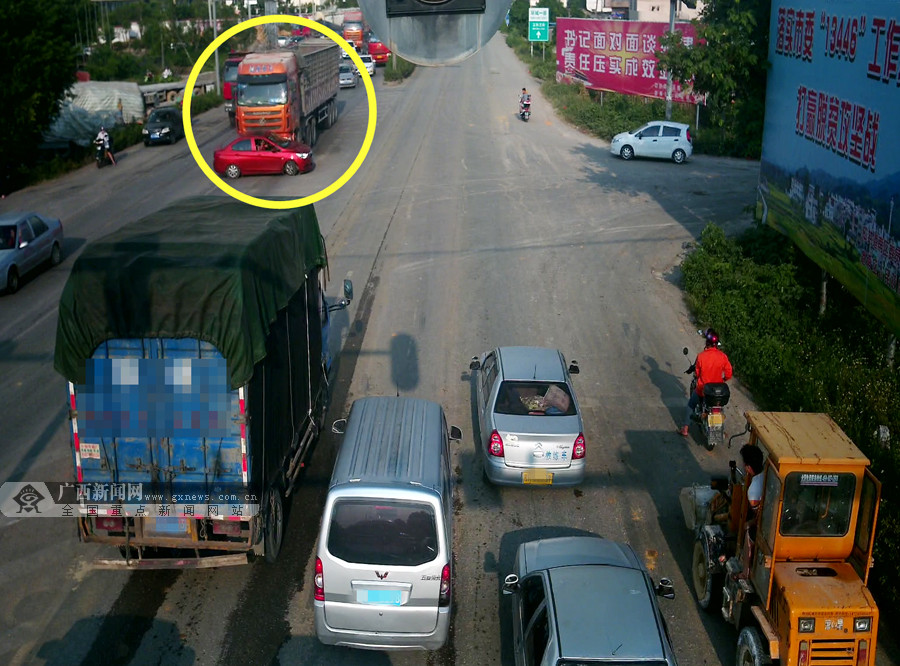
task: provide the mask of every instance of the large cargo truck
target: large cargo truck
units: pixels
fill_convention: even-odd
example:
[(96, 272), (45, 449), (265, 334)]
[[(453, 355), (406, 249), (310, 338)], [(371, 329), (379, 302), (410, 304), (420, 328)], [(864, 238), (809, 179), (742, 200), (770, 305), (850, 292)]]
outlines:
[(365, 34), (368, 30), (362, 11), (358, 10), (348, 10), (344, 12), (342, 31), (342, 37), (349, 43), (356, 47), (357, 50), (362, 49)]
[(317, 142), (319, 126), (327, 130), (337, 121), (338, 113), (336, 101), (339, 85), (339, 46), (330, 39), (306, 39), (294, 49), (249, 54), (239, 63), (237, 79), (236, 120), (238, 133), (242, 135), (273, 134), (281, 138), (301, 141), (312, 147)]
[(67, 381), (75, 481), (80, 500), (76, 517), (81, 540), (117, 546), (123, 558), (96, 561), (95, 566), (137, 568), (203, 567), (245, 563), (251, 553), (273, 562), (281, 548), (284, 526), (283, 500), (290, 497), (323, 424), (328, 398), (326, 345), (329, 311), (348, 305), (353, 285), (345, 281), (343, 299), (329, 306), (324, 299), (325, 248), (313, 206), (279, 213), (237, 203), (227, 197), (194, 197), (171, 205), (88, 245), (75, 262), (61, 297), (54, 365)]
[(226, 60), (223, 67), (223, 82), (222, 93), (224, 101), (224, 106), (229, 118), (230, 125), (234, 127), (236, 123), (236, 116), (234, 99), (237, 85), (238, 65), (248, 53), (232, 51)]

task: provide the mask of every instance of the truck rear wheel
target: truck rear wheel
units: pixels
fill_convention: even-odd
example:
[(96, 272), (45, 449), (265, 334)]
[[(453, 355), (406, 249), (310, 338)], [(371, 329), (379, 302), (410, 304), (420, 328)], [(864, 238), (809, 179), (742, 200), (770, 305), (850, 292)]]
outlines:
[(736, 658), (736, 666), (768, 666), (772, 664), (772, 660), (764, 646), (762, 638), (758, 629), (752, 626), (746, 626), (740, 632), (737, 645)]
[(720, 606), (723, 581), (722, 575), (710, 572), (707, 542), (701, 538), (695, 541), (692, 560), (692, 577), (695, 594), (699, 605), (702, 609), (713, 612)]
[(264, 538), (265, 546), (265, 560), (270, 563), (275, 563), (279, 554), (283, 539), (284, 516), (283, 497), (280, 485), (275, 484), (268, 490), (265, 506), (266, 513)]

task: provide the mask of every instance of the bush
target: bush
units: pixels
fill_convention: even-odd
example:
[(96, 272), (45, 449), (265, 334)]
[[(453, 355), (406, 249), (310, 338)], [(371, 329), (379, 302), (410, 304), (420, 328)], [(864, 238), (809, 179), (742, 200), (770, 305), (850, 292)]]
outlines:
[(410, 76), (415, 69), (415, 65), (395, 54), (392, 54), (389, 61), (384, 70), (384, 81), (401, 81)]
[(216, 107), (221, 106), (224, 102), (223, 95), (213, 92), (191, 96), (191, 115), (192, 117)]
[(900, 435), (900, 374), (887, 363), (885, 352), (890, 334), (852, 295), (832, 281), (829, 286), (826, 314), (818, 316), (820, 269), (775, 231), (767, 227), (754, 228), (736, 240), (727, 239), (721, 229), (712, 225), (703, 230), (699, 247), (682, 262), (684, 288), (689, 307), (699, 323), (719, 329), (739, 378), (753, 393), (755, 403), (762, 410), (823, 412), (829, 414), (872, 461), (873, 471), (883, 483), (874, 559), (878, 562), (869, 581), (884, 614), (892, 610), (887, 602), (900, 594), (900, 449), (883, 447), (875, 432), (884, 424), (895, 438)]

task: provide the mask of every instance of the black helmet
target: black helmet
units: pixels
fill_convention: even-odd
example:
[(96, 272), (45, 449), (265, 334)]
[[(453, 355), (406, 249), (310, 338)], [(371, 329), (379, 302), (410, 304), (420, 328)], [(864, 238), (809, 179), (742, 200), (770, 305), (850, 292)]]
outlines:
[(706, 344), (707, 347), (711, 347), (719, 345), (719, 337), (716, 331), (712, 328), (708, 328), (705, 334)]

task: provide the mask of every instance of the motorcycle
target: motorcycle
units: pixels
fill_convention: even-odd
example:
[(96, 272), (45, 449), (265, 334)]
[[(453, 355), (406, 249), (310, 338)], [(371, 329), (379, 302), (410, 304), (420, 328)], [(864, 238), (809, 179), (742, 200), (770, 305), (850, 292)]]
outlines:
[(527, 95), (522, 99), (520, 100), (519, 109), (519, 118), (527, 122), (530, 117), (531, 96)]
[[(730, 400), (730, 389), (726, 382), (712, 382), (704, 384), (702, 396), (695, 407), (691, 418), (700, 425), (704, 437), (706, 448), (711, 451), (717, 446), (724, 442), (725, 431), (724, 427), (725, 417), (725, 412), (724, 408)], [(690, 365), (684, 374), (694, 374), (690, 388), (690, 395), (694, 394), (697, 384), (697, 378), (695, 372), (696, 361)], [(688, 347), (683, 347), (683, 353), (685, 357), (689, 355)], [(699, 335), (704, 335), (703, 331), (698, 331)]]
[(95, 153), (95, 160), (98, 169), (107, 165), (114, 164), (110, 156), (111, 148), (108, 150), (104, 148), (104, 142), (100, 139), (95, 139), (93, 142), (96, 148)]

